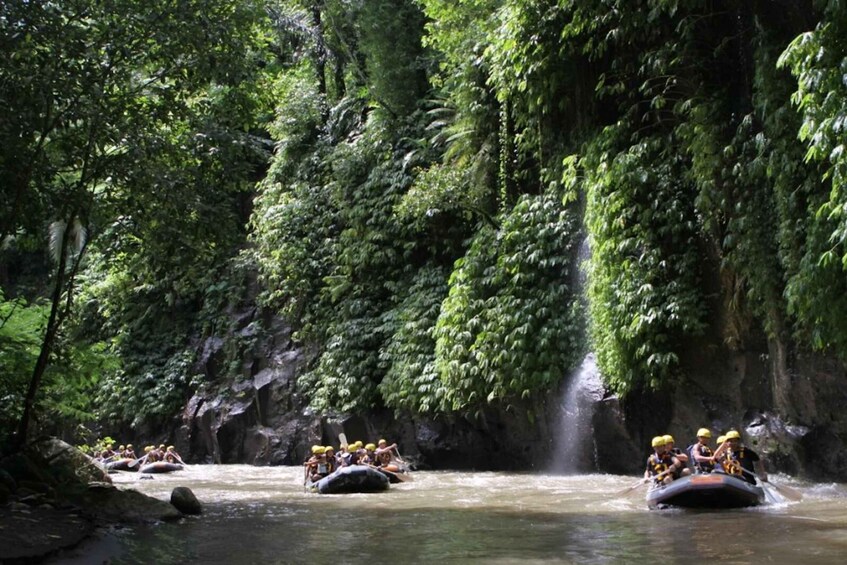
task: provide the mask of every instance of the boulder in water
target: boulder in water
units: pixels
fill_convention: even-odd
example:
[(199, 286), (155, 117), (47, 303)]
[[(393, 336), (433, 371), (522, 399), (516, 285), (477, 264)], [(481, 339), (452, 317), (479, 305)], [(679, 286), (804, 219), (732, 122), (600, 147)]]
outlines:
[(177, 509), (184, 514), (189, 515), (199, 515), (202, 511), (202, 506), (190, 488), (181, 486), (180, 486), (173, 489), (170, 500), (170, 503)]
[(73, 502), (79, 504), (98, 519), (107, 523), (115, 522), (122, 523), (140, 523), (160, 521), (172, 521), (180, 519), (183, 515), (180, 511), (168, 502), (151, 497), (137, 491), (119, 489), (110, 484), (101, 483), (90, 485), (86, 491), (74, 498)]
[(85, 483), (98, 482), (112, 482), (104, 466), (83, 453), (78, 449), (56, 438), (45, 438), (34, 442), (28, 445), (25, 451), (34, 460), (42, 459), (58, 482), (62, 483), (79, 482)]

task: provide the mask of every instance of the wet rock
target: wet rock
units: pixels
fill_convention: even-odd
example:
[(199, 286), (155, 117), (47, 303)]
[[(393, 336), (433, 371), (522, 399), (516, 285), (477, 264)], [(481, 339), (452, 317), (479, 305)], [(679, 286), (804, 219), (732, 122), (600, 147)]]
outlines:
[(0, 562), (5, 563), (21, 562), (26, 563), (35, 562), (62, 549), (73, 547), (94, 532), (94, 523), (74, 509), (58, 509), (48, 505), (41, 505), (33, 507), (18, 503), (0, 506)]
[(174, 488), (171, 494), (170, 503), (177, 509), (184, 514), (189, 515), (199, 515), (202, 511), (202, 506), (192, 491), (187, 487), (181, 486)]
[(62, 483), (77, 481), (82, 483), (99, 482), (112, 482), (107, 471), (104, 466), (83, 453), (78, 449), (56, 438), (46, 438), (29, 444), (26, 451), (29, 455), (42, 459), (56, 479)]
[(641, 453), (637, 448), (624, 425), (624, 419), (619, 400), (616, 396), (612, 396), (596, 404), (592, 420), (593, 436), (597, 469), (607, 473), (624, 474), (636, 473), (643, 470), (643, 458)]
[(4, 469), (0, 468), (0, 484), (6, 487), (10, 491), (14, 491), (17, 487), (15, 479)]
[(847, 438), (841, 436), (826, 425), (820, 425), (810, 430), (808, 434), (804, 436), (801, 442), (801, 446), (805, 452), (815, 454), (814, 459), (807, 461), (805, 469), (810, 477), (818, 480), (835, 478), (836, 480), (843, 481), (847, 480), (847, 452), (844, 447), (847, 442)]
[(134, 490), (123, 490), (107, 484), (95, 484), (86, 490), (73, 496), (72, 501), (81, 506), (97, 520), (106, 523), (146, 523), (160, 521), (173, 521), (182, 518), (181, 512), (168, 502), (151, 497)]
[[(231, 327), (228, 341), (220, 337), (209, 338), (203, 345), (198, 370), (216, 382), (227, 382), (220, 369), (222, 361), (226, 365), (236, 362), (243, 368), (243, 378), (217, 390), (201, 391), (190, 399), (183, 413), (179, 434), (189, 445), (188, 455), (192, 460), (219, 463), (249, 463), (259, 465), (298, 464), (302, 462), (300, 445), (310, 429), (320, 424), (320, 418), (306, 413), (306, 406), (296, 391), (296, 376), (307, 361), (306, 354), (291, 341), (292, 327), (275, 317), (256, 323), (263, 313), (250, 309), (237, 315), (238, 323)], [(249, 336), (256, 344), (252, 349), (235, 350), (232, 343), (242, 343), (234, 336)]]
[(46, 469), (46, 464), (43, 460), (39, 461), (35, 461), (32, 457), (24, 453), (15, 453), (3, 459), (0, 463), (0, 467), (17, 482), (24, 480), (43, 483), (49, 483), (54, 481), (54, 477)]

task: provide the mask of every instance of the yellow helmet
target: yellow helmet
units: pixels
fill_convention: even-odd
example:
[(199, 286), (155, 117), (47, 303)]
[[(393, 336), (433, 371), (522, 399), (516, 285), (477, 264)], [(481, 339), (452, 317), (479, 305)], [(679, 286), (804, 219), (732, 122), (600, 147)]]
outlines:
[(378, 444), (379, 445), (387, 444), (387, 441), (384, 439), (379, 439)]
[(372, 443), (367, 443), (369, 444), (365, 445), (365, 449), (368, 451), (373, 451), (376, 449), (376, 445)]
[(317, 445), (313, 445), (312, 444), (311, 449), (312, 454), (318, 454), (318, 452), (321, 448), (322, 446)]
[(652, 447), (657, 447), (665, 445), (665, 441), (663, 436), (655, 436), (652, 440), (651, 445), (652, 443)]
[(362, 448), (364, 444), (363, 443), (361, 440), (357, 440), (355, 443), (355, 446), (358, 448)]
[(133, 448), (133, 444), (127, 444), (126, 448), (128, 449), (132, 449)]
[(159, 449), (165, 449), (166, 445), (165, 447), (165, 444), (160, 444), (159, 447)]
[(120, 451), (122, 451), (126, 449), (124, 445), (120, 445), (119, 448)]
[(149, 445), (145, 447), (145, 452), (150, 452), (154, 449), (152, 445)]
[(716, 441), (718, 444), (722, 444), (726, 439), (726, 435), (722, 435), (718, 437)]
[(350, 453), (354, 453), (357, 451), (357, 447), (355, 443), (353, 444), (349, 444), (347, 447), (347, 451)]
[(674, 443), (674, 438), (670, 435), (665, 435), (664, 434), (663, 439), (666, 445), (667, 444)]
[(173, 451), (175, 449), (173, 445), (171, 445), (167, 447), (167, 451)]
[(730, 430), (730, 431), (726, 433), (725, 438), (726, 440), (735, 439), (741, 439), (741, 436), (739, 432), (735, 430)]
[(326, 446), (325, 447), (325, 452), (328, 452), (333, 451), (334, 453), (334, 447), (330, 445)]
[(705, 428), (700, 428), (697, 432), (696, 436), (698, 437), (702, 437), (711, 438), (711, 433), (709, 429)]

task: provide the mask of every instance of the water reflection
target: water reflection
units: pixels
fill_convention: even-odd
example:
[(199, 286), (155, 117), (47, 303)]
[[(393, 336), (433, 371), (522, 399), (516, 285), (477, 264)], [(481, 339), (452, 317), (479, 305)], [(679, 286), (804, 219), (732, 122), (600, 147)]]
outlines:
[(375, 560), (402, 563), (626, 563), (638, 560), (681, 561), (705, 559), (731, 563), (840, 563), (847, 547), (847, 498), (841, 485), (806, 487), (804, 502), (741, 511), (648, 511), (638, 489), (622, 499), (613, 495), (633, 483), (633, 478), (598, 475), (564, 477), (506, 473), (417, 473), (415, 482), (396, 485), (381, 494), (324, 496), (304, 493), (298, 483), (301, 468), (258, 468), (242, 466), (192, 467), (180, 475), (158, 476), (153, 481), (140, 481), (137, 475), (120, 475), (118, 482), (165, 499), (175, 485), (189, 485), (205, 506), (205, 514), (175, 524), (118, 530), (108, 552), (112, 563), (360, 563)]

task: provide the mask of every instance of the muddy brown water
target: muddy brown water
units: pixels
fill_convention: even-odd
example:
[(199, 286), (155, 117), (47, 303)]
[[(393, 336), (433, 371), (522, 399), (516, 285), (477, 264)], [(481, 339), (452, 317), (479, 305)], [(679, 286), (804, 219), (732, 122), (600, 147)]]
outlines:
[(808, 484), (775, 475), (773, 481), (803, 492), (803, 500), (732, 511), (647, 510), (641, 487), (619, 495), (638, 480), (634, 477), (599, 475), (560, 476), (507, 473), (416, 472), (413, 482), (394, 485), (386, 492), (375, 494), (319, 495), (302, 491), (302, 468), (193, 465), (183, 471), (146, 480), (131, 472), (114, 475), (116, 484), (167, 500), (175, 486), (189, 486), (204, 505), (204, 515), (169, 524), (116, 529), (51, 562), (56, 563), (352, 563), (676, 563), (716, 562), (727, 563), (844, 563), (847, 559), (847, 486), (839, 484)]

